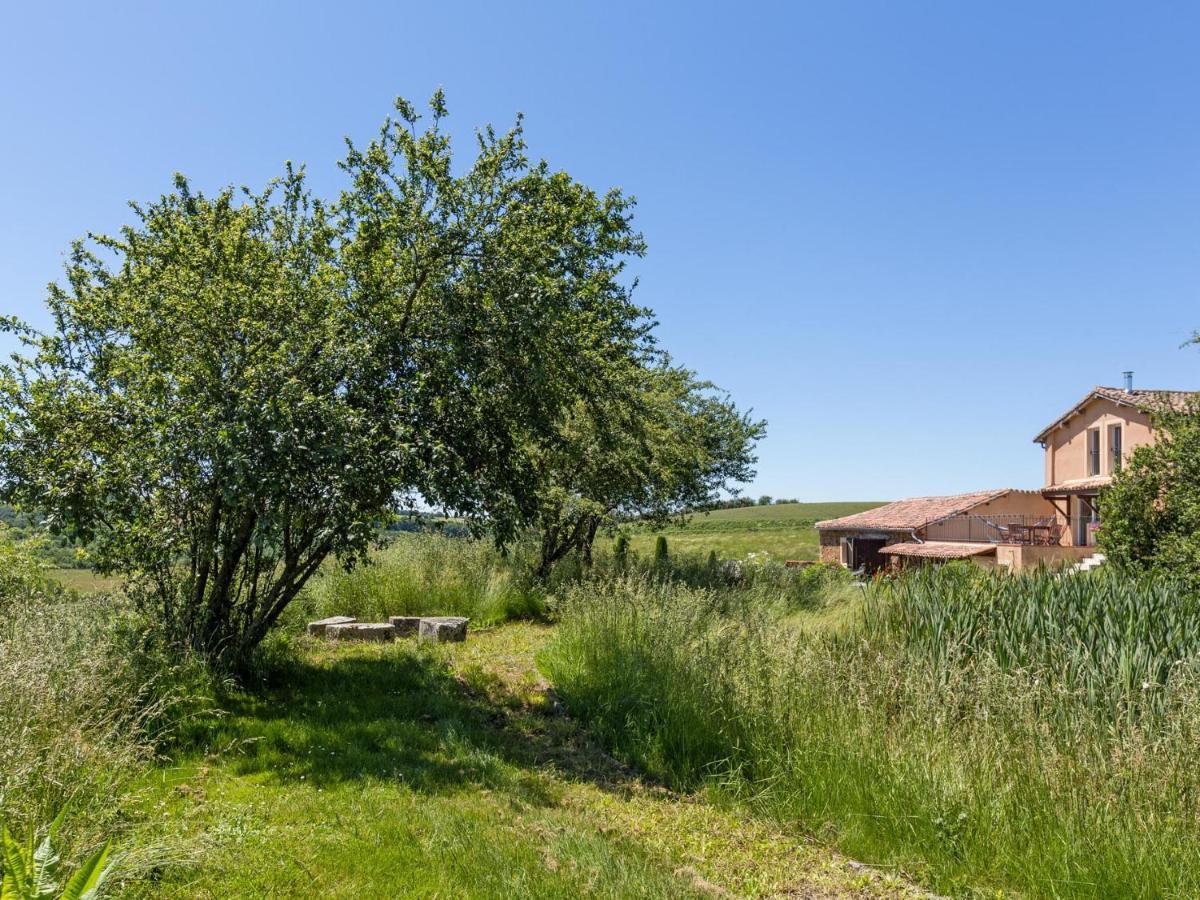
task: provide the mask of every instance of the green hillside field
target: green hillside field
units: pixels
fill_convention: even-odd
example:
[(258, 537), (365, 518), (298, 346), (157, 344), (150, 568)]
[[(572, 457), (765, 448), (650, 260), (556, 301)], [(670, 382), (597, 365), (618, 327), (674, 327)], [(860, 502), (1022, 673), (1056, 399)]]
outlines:
[(670, 552), (692, 552), (706, 554), (713, 550), (722, 558), (743, 558), (752, 553), (766, 553), (777, 559), (815, 560), (818, 555), (818, 537), (814, 526), (817, 521), (848, 515), (883, 505), (884, 501), (840, 501), (842, 502), (791, 503), (718, 510), (694, 515), (686, 525), (669, 527), (657, 532), (637, 527), (630, 536), (630, 548), (641, 554), (652, 553), (657, 533), (666, 535)]

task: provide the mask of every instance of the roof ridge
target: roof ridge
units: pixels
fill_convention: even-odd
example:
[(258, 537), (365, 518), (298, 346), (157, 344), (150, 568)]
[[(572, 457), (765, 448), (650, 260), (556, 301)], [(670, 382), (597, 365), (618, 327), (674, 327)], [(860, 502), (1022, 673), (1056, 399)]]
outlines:
[(880, 530), (905, 531), (926, 526), (952, 516), (961, 514), (1012, 492), (1014, 488), (994, 488), (947, 495), (903, 498), (873, 509), (816, 522), (816, 528), (857, 527)]
[(1091, 390), (1065, 412), (1039, 432), (1032, 440), (1036, 443), (1044, 443), (1047, 435), (1078, 413), (1088, 403), (1096, 398), (1137, 407), (1139, 397), (1145, 399), (1150, 396), (1165, 396), (1169, 398), (1181, 395), (1200, 396), (1200, 391), (1192, 390), (1135, 388), (1130, 392), (1125, 391), (1124, 387), (1113, 387), (1096, 384)]

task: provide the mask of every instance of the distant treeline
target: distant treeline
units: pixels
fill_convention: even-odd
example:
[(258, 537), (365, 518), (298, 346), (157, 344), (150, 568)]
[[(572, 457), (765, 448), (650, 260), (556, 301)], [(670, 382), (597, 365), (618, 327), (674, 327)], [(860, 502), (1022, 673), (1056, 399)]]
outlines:
[(19, 511), (8, 504), (0, 504), (0, 524), (8, 531), (8, 537), (16, 543), (24, 545), (31, 555), (41, 562), (62, 568), (82, 566), (74, 541), (64, 535), (54, 535), (45, 527), (43, 514), (30, 511)]
[(784, 504), (792, 504), (802, 502), (794, 498), (774, 498), (768, 495), (764, 495), (756, 499), (747, 497), (736, 497), (719, 500), (706, 504), (695, 506), (693, 512), (703, 512), (724, 509), (731, 509)]
[(383, 530), (390, 532), (413, 533), (436, 533), (451, 537), (471, 537), (471, 532), (468, 526), (462, 522), (429, 512), (414, 511), (396, 515), (390, 522), (383, 526)]

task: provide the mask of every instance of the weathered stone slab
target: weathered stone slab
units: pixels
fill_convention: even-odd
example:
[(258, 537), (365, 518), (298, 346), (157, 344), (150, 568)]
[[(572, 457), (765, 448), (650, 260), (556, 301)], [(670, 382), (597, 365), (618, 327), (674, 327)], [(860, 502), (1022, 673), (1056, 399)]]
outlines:
[(355, 623), (357, 621), (355, 617), (339, 616), (332, 617), (308, 623), (307, 628), (308, 635), (319, 637), (325, 636), (327, 628), (331, 626)]
[(401, 637), (410, 636), (418, 633), (421, 617), (411, 616), (393, 616), (389, 618), (390, 624), (395, 628), (396, 637)]
[(395, 636), (395, 628), (389, 623), (346, 623), (326, 627), (326, 635), (330, 640), (341, 641), (374, 642), (391, 642)]
[(460, 642), (466, 640), (468, 619), (461, 617), (424, 617), (420, 619), (419, 634), (420, 640), (426, 642)]

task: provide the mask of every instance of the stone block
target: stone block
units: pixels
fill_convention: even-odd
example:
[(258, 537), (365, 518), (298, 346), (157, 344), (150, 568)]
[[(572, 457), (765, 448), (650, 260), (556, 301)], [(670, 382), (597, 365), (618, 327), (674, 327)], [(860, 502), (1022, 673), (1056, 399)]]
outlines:
[(411, 616), (393, 616), (388, 618), (390, 623), (395, 629), (395, 633), (397, 637), (404, 637), (414, 635), (418, 633), (421, 617)]
[(424, 617), (420, 619), (419, 634), (420, 640), (426, 642), (460, 642), (466, 640), (468, 618), (460, 617)]
[(395, 636), (395, 628), (389, 623), (346, 623), (327, 627), (326, 635), (330, 640), (341, 641), (372, 642), (391, 642)]
[(328, 627), (338, 625), (351, 624), (357, 621), (354, 617), (340, 616), (332, 617), (307, 623), (307, 634), (318, 637), (322, 637), (326, 635), (326, 631)]

